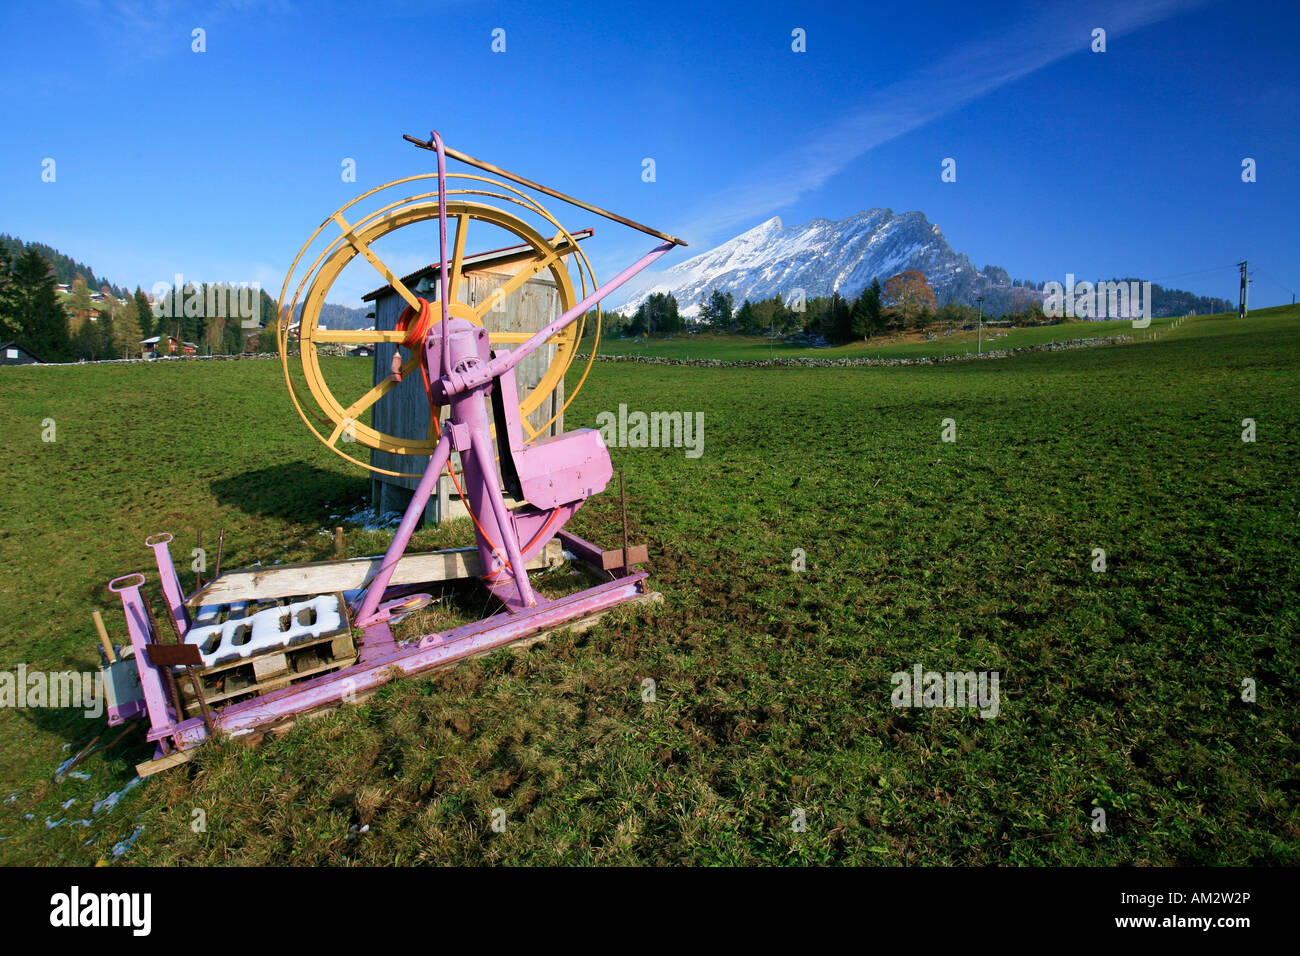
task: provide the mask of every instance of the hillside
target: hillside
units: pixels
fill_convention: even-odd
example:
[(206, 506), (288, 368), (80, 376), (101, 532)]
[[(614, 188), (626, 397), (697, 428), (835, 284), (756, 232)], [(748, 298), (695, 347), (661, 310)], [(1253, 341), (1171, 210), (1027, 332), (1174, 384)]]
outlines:
[(53, 267), (59, 283), (71, 285), (76, 278), (84, 279), (89, 289), (94, 292), (100, 291), (104, 286), (108, 286), (115, 296), (121, 299), (130, 294), (130, 290), (112, 283), (103, 277), (97, 276), (92, 268), (41, 242), (27, 242), (7, 234), (0, 234), (0, 245), (9, 253), (11, 260), (15, 259), (27, 248), (33, 248), (43, 256)]
[[(373, 304), (357, 308), (326, 302), (321, 308), (319, 321), (325, 328), (356, 330), (374, 327), (375, 319), (369, 315), (373, 310)], [(294, 318), (297, 322), (301, 317), (302, 305), (295, 310)]]
[[(38, 242), (28, 242), (7, 234), (0, 234), (0, 246), (9, 251), (11, 258), (16, 258), (26, 248), (33, 248), (52, 264), (58, 283), (70, 285), (78, 278), (84, 279), (91, 292), (99, 292), (105, 285), (120, 299), (125, 299), (133, 290), (112, 283), (95, 273), (91, 267), (44, 243)], [(367, 317), (371, 307), (355, 308), (333, 303), (326, 303), (322, 308), (320, 320), (330, 328), (341, 329), (362, 329), (373, 325), (373, 319)]]

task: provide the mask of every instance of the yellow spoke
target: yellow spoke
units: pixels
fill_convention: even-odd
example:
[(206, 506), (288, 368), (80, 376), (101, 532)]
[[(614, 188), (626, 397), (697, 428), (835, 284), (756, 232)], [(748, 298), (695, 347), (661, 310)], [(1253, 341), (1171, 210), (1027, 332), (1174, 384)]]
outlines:
[(345, 430), (350, 420), (345, 416), (336, 424), (325, 443), (327, 447), (334, 448), (336, 445), (340, 436)]
[[(332, 446), (336, 443), (339, 437), (346, 429), (348, 423), (356, 423), (359, 415), (376, 403), (381, 397), (399, 384), (390, 377), (385, 377), (385, 379), (373, 387), (345, 410), (330, 436), (328, 444)], [(414, 371), (419, 365), (418, 357), (413, 356), (402, 365), (401, 372), (403, 377)]]
[(475, 308), (474, 314), (480, 321), (491, 310), (494, 303), (499, 297), (502, 302), (517, 289), (523, 285), (536, 274), (556, 261), (559, 257), (560, 253), (553, 251), (544, 258), (528, 264), (524, 267), (502, 286), (491, 293), (481, 305)]
[(462, 276), (462, 270), (466, 235), (469, 221), (469, 216), (457, 216), (457, 224), (448, 284), (448, 296), (449, 302), (457, 301), (459, 286)]
[(384, 263), (375, 255), (371, 249), (357, 238), (351, 226), (339, 213), (335, 213), (333, 218), (342, 231), (344, 236), (352, 246), (360, 252), (406, 302), (414, 310), (418, 313), (421, 307), (418, 299)]
[[(503, 332), (489, 331), (489, 338), (492, 343), (517, 344), (527, 342), (537, 332)], [(559, 343), (563, 340), (561, 335), (554, 335), (544, 340), (548, 343)]]
[(312, 341), (326, 343), (362, 344), (373, 343), (401, 343), (408, 333), (402, 331), (356, 330), (342, 330), (318, 329), (311, 334)]

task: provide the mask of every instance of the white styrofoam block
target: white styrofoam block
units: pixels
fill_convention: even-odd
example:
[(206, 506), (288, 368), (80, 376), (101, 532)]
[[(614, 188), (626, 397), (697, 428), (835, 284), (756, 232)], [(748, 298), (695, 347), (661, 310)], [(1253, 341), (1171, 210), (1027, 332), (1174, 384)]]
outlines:
[[(193, 627), (186, 635), (186, 643), (197, 644), (205, 667), (238, 659), (246, 659), (264, 652), (285, 647), (305, 639), (340, 630), (343, 620), (336, 595), (328, 594), (280, 607), (263, 610), (248, 617), (232, 617), (224, 623)], [(315, 622), (309, 626), (299, 623), (298, 616), (306, 608), (315, 611)], [(241, 628), (248, 628), (248, 639), (238, 646), (232, 642)], [(287, 615), (289, 619), (288, 629), (282, 629), (281, 625)], [(205, 652), (205, 647), (210, 643), (212, 648)]]

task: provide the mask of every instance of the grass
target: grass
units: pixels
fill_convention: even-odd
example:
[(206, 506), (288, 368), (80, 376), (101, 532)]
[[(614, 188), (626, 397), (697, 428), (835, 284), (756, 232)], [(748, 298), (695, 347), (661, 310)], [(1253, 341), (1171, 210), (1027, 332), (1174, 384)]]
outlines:
[[(599, 365), (568, 415), (571, 428), (613, 409), (704, 412), (704, 450), (611, 448), (616, 468), (627, 469), (633, 540), (648, 542), (663, 604), (517, 653), (501, 652), (428, 679), (395, 682), (367, 703), (308, 722), (256, 749), (232, 742), (209, 746), (192, 765), (152, 778), (97, 815), (89, 805), (129, 782), (133, 763), (151, 753), (140, 733), (80, 766), (91, 778), (52, 782), (53, 768), (104, 727), (71, 711), (0, 710), (0, 863), (93, 863), (142, 826), (123, 862), (166, 864), (616, 863), (674, 864), (1294, 864), (1300, 860), (1297, 663), (1300, 356), (1300, 310), (1285, 308), (1237, 319), (1206, 316), (1129, 345), (928, 367), (766, 370)], [(224, 525), (227, 566), (327, 557), (330, 526), (363, 502), (368, 480), (311, 439), (286, 402), (274, 362), (0, 370), (6, 496), (0, 500), (0, 669), (93, 667), (92, 606), (102, 606), (116, 637), (125, 631), (104, 582), (147, 565), (146, 534), (170, 529), (178, 560)], [(892, 708), (890, 675), (919, 663), (928, 670), (998, 670), (1002, 708), (991, 720), (966, 710)], [(574, 530), (599, 542), (618, 538), (617, 502), (606, 493), (575, 518)], [(386, 532), (349, 531), (349, 554), (381, 551)], [(463, 525), (419, 534), (421, 547), (465, 541)], [(338, 359), (326, 371), (369, 384), (364, 363)], [(57, 420), (57, 443), (39, 441), (43, 419)], [(940, 441), (942, 419), (955, 419), (957, 442)], [(1257, 442), (1240, 440), (1245, 417), (1257, 421)], [(790, 570), (795, 548), (807, 552), (807, 571)], [(1092, 571), (1094, 548), (1106, 549), (1107, 570)], [(1243, 679), (1258, 687), (1253, 704), (1240, 699)], [(1108, 814), (1104, 833), (1091, 829), (1096, 807)], [(791, 829), (793, 811), (804, 811), (807, 832)]]
[[(936, 329), (934, 340), (925, 340), (920, 333), (912, 332), (839, 346), (819, 348), (778, 341), (772, 344), (767, 337), (706, 332), (678, 334), (670, 338), (628, 339), (602, 337), (598, 352), (610, 355), (642, 355), (684, 359), (713, 359), (725, 361), (768, 361), (772, 358), (908, 358), (955, 355), (1029, 346), (1071, 339), (1150, 334), (1171, 326), (1175, 318), (1153, 319), (1149, 331), (1133, 330), (1131, 321), (1066, 322), (1056, 325), (1035, 326), (1015, 329), (985, 326), (981, 335), (978, 330), (954, 331), (948, 336)], [(589, 350), (592, 339), (589, 335), (582, 343), (583, 351)]]

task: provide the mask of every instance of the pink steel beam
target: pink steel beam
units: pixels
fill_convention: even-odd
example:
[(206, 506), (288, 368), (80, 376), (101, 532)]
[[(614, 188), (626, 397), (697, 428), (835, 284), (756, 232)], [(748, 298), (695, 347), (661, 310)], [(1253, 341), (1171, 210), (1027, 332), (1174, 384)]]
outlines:
[[(449, 352), (447, 333), (447, 325), (449, 317), (448, 281), (446, 248), (447, 234), (446, 209), (446, 166), (444, 145), (437, 131), (432, 131), (431, 139), (437, 154), (439, 212), (441, 316), (442, 348), (441, 356), (443, 369), (448, 368)], [(457, 229), (465, 229), (466, 221), (462, 219)]]
[(144, 543), (153, 550), (164, 593), (168, 603), (168, 610), (179, 634), (183, 637), (187, 633), (190, 623), (188, 610), (185, 606), (183, 590), (172, 560), (168, 546), (173, 538), (170, 533), (164, 532), (150, 536)]
[[(482, 653), (547, 630), (558, 628), (581, 618), (609, 609), (643, 594), (644, 571), (619, 579), (515, 615), (500, 614), (447, 632), (426, 637), (415, 646), (404, 648), (364, 664), (360, 664), (222, 709), (214, 721), (220, 731), (234, 735), (245, 734), (300, 713), (356, 697), (378, 687), (397, 676), (411, 676), (463, 658)], [(168, 730), (185, 750), (203, 741), (209, 734), (201, 718), (191, 718)]]
[(555, 334), (673, 248), (674, 243), (663, 243), (632, 264), (554, 321), (536, 333), (524, 343), (484, 364), (463, 372), (444, 369), (444, 388), (448, 394), (463, 392), (485, 383), (513, 368)]
[(372, 622), (379, 604), (414, 531), (434, 486), (449, 456), (452, 430), (448, 427), (444, 430), (390, 545), (378, 570), (368, 586), (361, 604), (355, 615), (354, 625), (363, 628)]
[(146, 650), (151, 644), (148, 616), (139, 588), (145, 581), (144, 574), (132, 573), (112, 580), (108, 586), (111, 591), (118, 593), (121, 599), (145, 702), (152, 730), (148, 739), (155, 740), (170, 733), (175, 718), (168, 700), (168, 695), (158, 669), (150, 665)]

